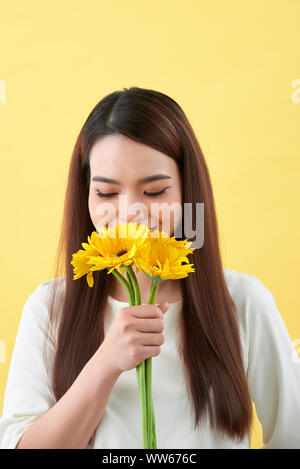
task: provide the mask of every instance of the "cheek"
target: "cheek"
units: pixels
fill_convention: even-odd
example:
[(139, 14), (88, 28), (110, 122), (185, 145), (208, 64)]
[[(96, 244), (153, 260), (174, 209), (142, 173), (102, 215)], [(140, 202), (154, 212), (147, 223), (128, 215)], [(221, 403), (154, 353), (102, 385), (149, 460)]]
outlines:
[(168, 206), (170, 208), (165, 209), (164, 205), (162, 205), (162, 209), (163, 213), (165, 212), (169, 212), (176, 218), (180, 215), (182, 207), (181, 193), (175, 192), (174, 193), (170, 193), (169, 197), (167, 197), (164, 201)]
[(88, 201), (90, 216), (95, 228), (100, 224), (100, 226), (106, 225), (111, 223), (115, 218), (117, 211), (116, 203), (110, 200), (106, 199), (104, 201), (100, 200), (98, 196), (90, 196)]
[(91, 196), (89, 194), (88, 202), (88, 206), (91, 219), (93, 220), (94, 214), (93, 201)]
[(160, 230), (169, 231), (169, 230), (173, 231), (174, 229), (179, 223), (182, 218), (182, 211), (181, 194), (170, 194), (170, 196), (155, 202), (155, 201), (149, 204), (148, 213), (152, 215), (154, 221), (159, 221)]
[(97, 217), (97, 209), (99, 202), (92, 194), (89, 198), (88, 202), (91, 219), (94, 221)]

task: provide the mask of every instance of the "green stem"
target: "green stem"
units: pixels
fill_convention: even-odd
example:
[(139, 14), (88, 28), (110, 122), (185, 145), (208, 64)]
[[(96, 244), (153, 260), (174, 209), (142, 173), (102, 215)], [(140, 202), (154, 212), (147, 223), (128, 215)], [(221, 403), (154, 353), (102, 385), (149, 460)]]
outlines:
[(126, 274), (127, 280), (131, 288), (132, 293), (133, 297), (134, 305), (135, 303), (135, 296), (133, 284), (130, 276), (128, 272), (128, 270), (126, 267)]
[[(147, 424), (148, 420), (147, 412), (146, 387), (145, 360), (136, 367), (138, 392), (140, 400), (141, 411), (142, 417), (142, 430), (143, 448), (149, 448), (149, 436)], [(122, 284), (126, 289), (129, 301), (130, 306), (136, 305), (140, 304), (140, 298), (139, 287), (135, 276), (133, 271), (129, 272), (128, 266), (126, 267), (127, 281), (120, 273), (115, 270), (111, 271), (114, 275)]]
[(131, 286), (123, 276), (115, 269), (112, 272), (112, 273), (121, 283), (125, 288), (127, 292), (128, 297), (130, 306), (134, 305), (134, 293)]
[(152, 282), (151, 285), (149, 298), (148, 300), (148, 304), (154, 304), (155, 300), (155, 296), (157, 287), (159, 283), (152, 278)]
[[(150, 356), (149, 358), (140, 363), (136, 368), (138, 392), (140, 400), (141, 413), (142, 417), (142, 431), (143, 449), (153, 449), (157, 448), (154, 411), (152, 397), (152, 360)], [(131, 294), (130, 305), (141, 305), (141, 298), (139, 286), (134, 272), (131, 265), (126, 267), (127, 282), (117, 271), (115, 276), (122, 282), (126, 289), (128, 294)], [(150, 294), (148, 304), (154, 304), (156, 291), (158, 282), (152, 279)]]
[[(146, 361), (146, 383), (147, 401), (147, 405), (149, 418), (148, 420), (150, 440), (150, 449), (157, 449), (156, 433), (155, 426), (155, 419), (153, 403), (152, 398), (152, 359), (150, 356)], [(153, 279), (152, 280), (148, 304), (155, 304), (155, 298), (156, 290), (159, 283)]]
[(137, 280), (137, 279), (131, 265), (126, 266), (126, 270), (131, 281), (133, 286), (135, 297), (135, 303), (136, 305), (140, 305), (141, 303), (141, 298), (139, 286)]
[[(140, 405), (142, 418), (142, 434), (143, 448), (147, 450), (150, 446), (150, 435), (148, 429), (148, 424), (149, 418), (147, 410), (147, 404), (146, 381), (146, 364), (144, 359), (136, 368), (137, 381), (138, 391), (140, 401)], [(141, 305), (141, 298), (139, 286), (134, 272), (131, 265), (126, 266), (126, 271), (129, 281), (133, 287), (134, 297), (134, 305)]]

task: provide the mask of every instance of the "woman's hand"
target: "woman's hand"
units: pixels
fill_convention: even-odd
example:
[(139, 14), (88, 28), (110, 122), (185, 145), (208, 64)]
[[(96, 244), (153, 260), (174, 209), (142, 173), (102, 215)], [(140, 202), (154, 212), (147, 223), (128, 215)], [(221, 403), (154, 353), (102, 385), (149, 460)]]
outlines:
[(163, 328), (164, 330), (164, 320), (163, 316), (169, 307), (169, 303), (165, 302), (158, 306), (150, 304), (137, 305), (121, 308), (114, 320), (101, 346), (106, 352), (106, 356), (111, 361), (111, 365), (118, 373), (135, 368), (139, 364), (147, 358), (159, 355), (161, 347), (164, 341)]

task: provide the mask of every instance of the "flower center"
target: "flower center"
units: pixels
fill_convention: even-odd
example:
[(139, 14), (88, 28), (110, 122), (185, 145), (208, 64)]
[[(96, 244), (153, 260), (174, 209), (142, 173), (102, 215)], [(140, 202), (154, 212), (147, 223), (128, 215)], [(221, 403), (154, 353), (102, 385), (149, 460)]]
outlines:
[(128, 252), (126, 251), (128, 250), (122, 250), (118, 252), (117, 255), (119, 257)]

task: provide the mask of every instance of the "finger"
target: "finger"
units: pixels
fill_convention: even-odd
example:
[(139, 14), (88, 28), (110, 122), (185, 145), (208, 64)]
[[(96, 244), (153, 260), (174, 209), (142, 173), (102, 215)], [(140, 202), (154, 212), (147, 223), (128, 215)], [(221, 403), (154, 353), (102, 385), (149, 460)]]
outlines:
[(160, 308), (156, 305), (148, 304), (141, 304), (143, 305), (138, 305), (132, 306), (130, 310), (131, 314), (133, 317), (144, 318), (153, 318), (162, 317), (162, 312)]
[(133, 324), (133, 328), (138, 332), (147, 333), (160, 333), (163, 331), (164, 327), (164, 321), (162, 317), (157, 317), (153, 318), (137, 318), (136, 322)]
[(169, 303), (168, 302), (164, 302), (158, 305), (158, 306), (162, 312), (163, 313), (164, 313), (168, 310), (169, 306)]
[(155, 332), (151, 333), (148, 331), (146, 332), (141, 332), (137, 337), (138, 342), (142, 345), (150, 345), (154, 346), (156, 345), (160, 346), (164, 343), (165, 339), (165, 335), (161, 332), (157, 333)]

